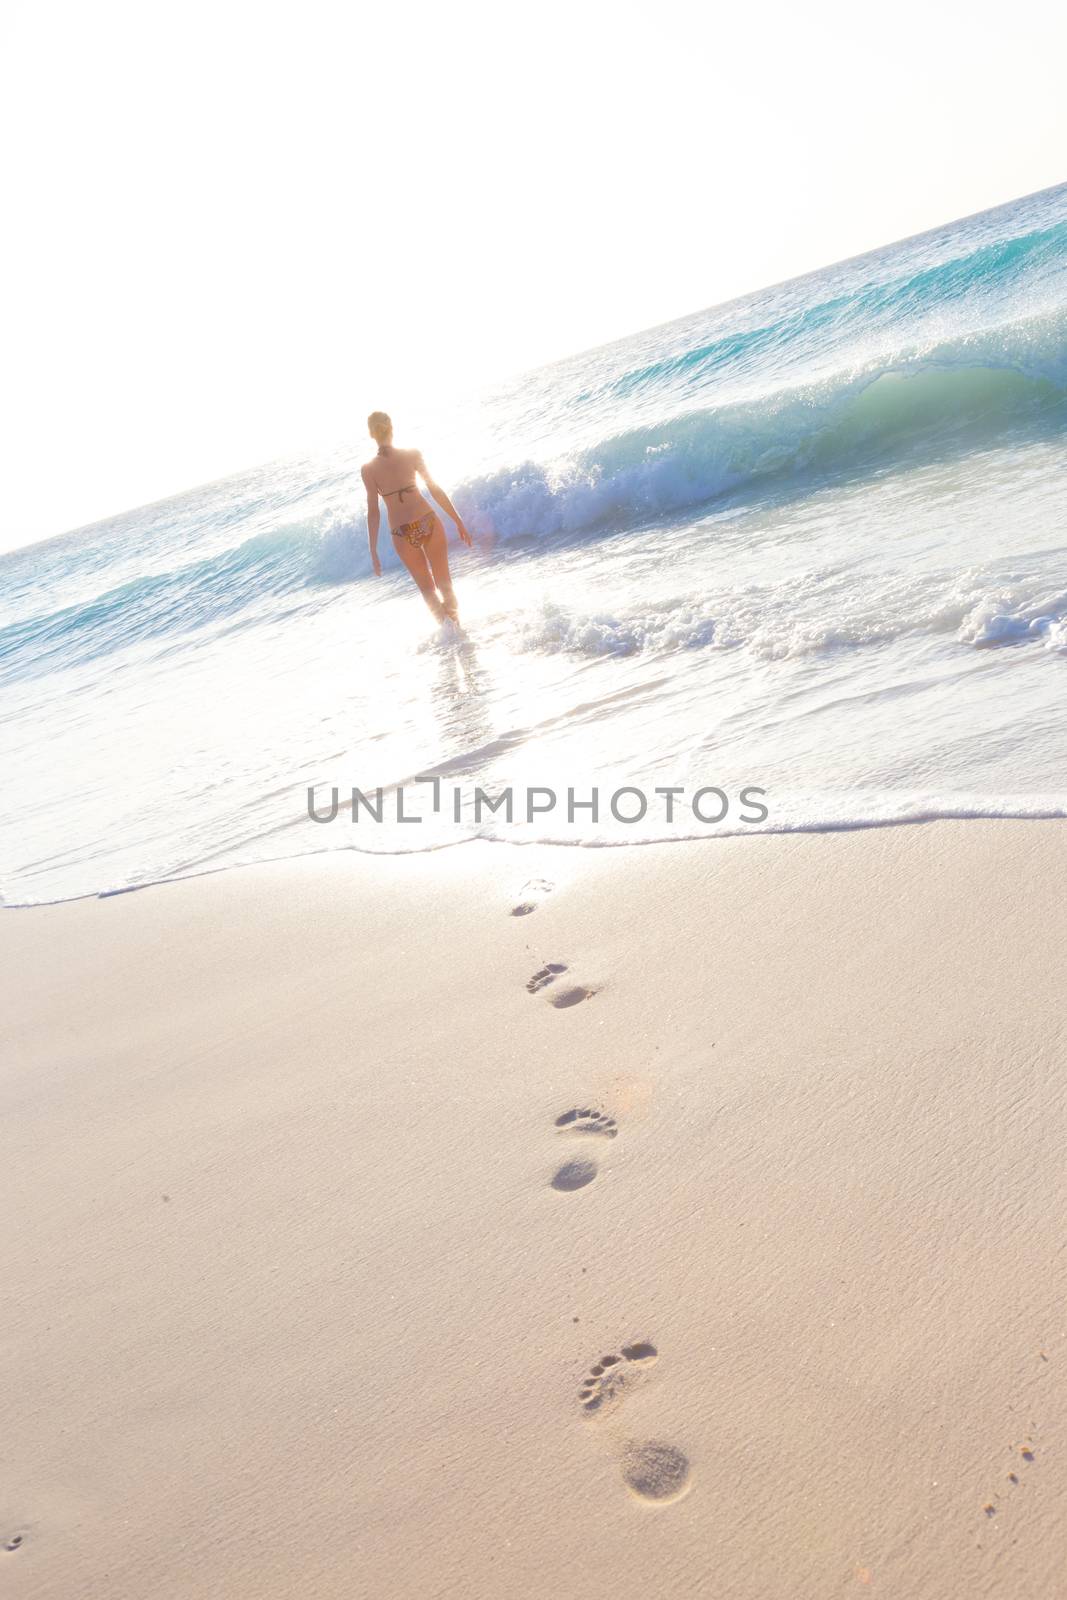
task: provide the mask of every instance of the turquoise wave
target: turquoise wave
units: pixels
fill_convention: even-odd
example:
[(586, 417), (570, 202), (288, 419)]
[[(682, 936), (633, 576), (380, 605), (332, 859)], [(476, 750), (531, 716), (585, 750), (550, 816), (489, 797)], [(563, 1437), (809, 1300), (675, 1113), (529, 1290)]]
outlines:
[[(453, 498), (480, 541), (604, 538), (647, 522), (678, 518), (722, 500), (812, 492), (822, 484), (931, 455), (964, 454), (1014, 431), (1061, 430), (1067, 425), (1067, 191), (1058, 189), (1025, 204), (1029, 222), (1005, 237), (999, 212), (854, 261), (530, 376), (527, 407), (548, 395), (581, 444), (507, 460), (456, 485)], [(295, 469), (266, 468), (0, 560), (0, 579), (16, 617), (0, 629), (0, 681), (35, 677), (146, 644), (162, 649), (207, 626), (254, 627), (268, 606), (317, 588), (362, 579), (369, 571), (363, 511), (338, 514), (337, 505), (361, 506), (358, 480), (313, 461)]]

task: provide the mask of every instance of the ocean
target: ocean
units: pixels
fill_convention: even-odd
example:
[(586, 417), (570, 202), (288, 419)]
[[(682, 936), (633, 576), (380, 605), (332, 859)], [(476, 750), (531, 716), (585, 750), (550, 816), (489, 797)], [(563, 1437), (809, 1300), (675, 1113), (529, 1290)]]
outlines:
[(359, 467), (374, 452), (360, 413), (343, 448), (250, 471), (0, 558), (0, 747), (9, 801), (0, 824), (0, 891), (7, 906), (56, 901), (261, 861), (339, 849), (391, 852), (442, 848), (478, 838), (623, 847), (676, 838), (897, 824), (941, 817), (1064, 816), (1067, 801), (1067, 184), (551, 365), (433, 411), (394, 412), (398, 444), (419, 446), (475, 534), (473, 551), (450, 545), (464, 629), (437, 628), (383, 534), (384, 577), (371, 575)]

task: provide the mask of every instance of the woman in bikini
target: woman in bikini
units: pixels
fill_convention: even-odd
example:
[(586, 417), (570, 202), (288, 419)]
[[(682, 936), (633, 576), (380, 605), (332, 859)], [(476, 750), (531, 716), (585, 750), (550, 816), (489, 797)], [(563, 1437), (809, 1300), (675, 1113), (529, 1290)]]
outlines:
[(440, 518), (418, 488), (415, 475), (421, 476), (430, 495), (455, 523), (461, 540), (470, 547), (470, 535), (444, 490), (431, 479), (420, 451), (395, 447), (392, 442), (393, 428), (388, 414), (374, 411), (368, 419), (368, 430), (379, 446), (376, 457), (361, 468), (367, 495), (368, 540), (375, 575), (382, 575), (377, 546), (380, 518), (379, 496), (385, 500), (389, 525), (397, 551), (436, 618), (458, 620), (458, 605), (450, 577), (445, 530)]

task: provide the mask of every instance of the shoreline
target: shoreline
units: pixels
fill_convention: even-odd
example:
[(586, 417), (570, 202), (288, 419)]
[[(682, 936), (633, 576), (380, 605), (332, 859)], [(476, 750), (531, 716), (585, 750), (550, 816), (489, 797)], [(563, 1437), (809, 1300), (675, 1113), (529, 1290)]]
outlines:
[(1067, 822), (1067, 812), (1054, 807), (1027, 812), (979, 812), (960, 809), (914, 816), (790, 824), (773, 827), (760, 826), (754, 831), (733, 831), (711, 834), (629, 839), (538, 839), (520, 840), (489, 836), (474, 836), (436, 842), (407, 850), (372, 850), (353, 845), (204, 867), (183, 873), (41, 901), (6, 901), (0, 896), (0, 913), (46, 910), (85, 902), (111, 899), (148, 890), (155, 890), (224, 874), (249, 872), (350, 855), (365, 859), (389, 860), (419, 859), (466, 846), (498, 847), (519, 851), (622, 851), (712, 845), (729, 841), (860, 834), (870, 831), (919, 828), (942, 824), (1025, 825)]
[(821, 1600), (867, 1589), (904, 1600), (1049, 1600), (1067, 1558), (1061, 1515), (1067, 1406), (1055, 1376), (1064, 1359), (1062, 950), (1064, 825), (1004, 818), (720, 838), (616, 849), (483, 841), (398, 856), (336, 850), (45, 906), (0, 921), (0, 954), (10, 978), (0, 1110), (8, 1136), (5, 1343), (13, 1375), (0, 1400), (5, 1462), (0, 1558), (28, 1597), (254, 1596), (619, 1597), (724, 1592), (739, 1600)]

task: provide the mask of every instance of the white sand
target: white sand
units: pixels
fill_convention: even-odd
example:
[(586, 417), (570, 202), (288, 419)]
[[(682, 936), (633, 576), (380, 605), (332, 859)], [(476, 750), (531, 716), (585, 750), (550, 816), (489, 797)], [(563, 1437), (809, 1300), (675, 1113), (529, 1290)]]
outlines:
[[(0, 1592), (59, 1600), (282, 1597), (815, 1600), (868, 1592), (901, 1600), (1051, 1600), (1067, 1592), (1063, 1031), (1067, 830), (1059, 823), (972, 823), (602, 852), (474, 846), (399, 861), (346, 856), (239, 871), (106, 900), (0, 915), (3, 1008), (0, 1546)], [(616, 1136), (558, 1132), (555, 1118), (588, 1107), (614, 1120)], [(509, 915), (526, 880), (555, 884), (529, 916)], [(594, 1181), (554, 1190), (560, 1166), (593, 1162)], [(549, 961), (569, 967), (534, 995), (526, 981)], [(569, 1007), (550, 1002), (577, 985), (597, 992)]]

